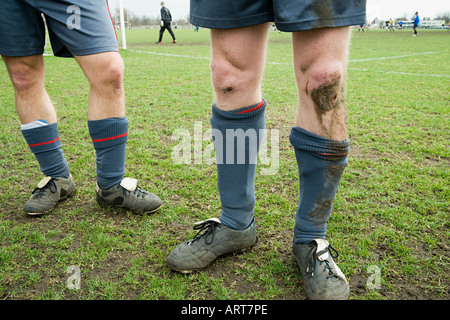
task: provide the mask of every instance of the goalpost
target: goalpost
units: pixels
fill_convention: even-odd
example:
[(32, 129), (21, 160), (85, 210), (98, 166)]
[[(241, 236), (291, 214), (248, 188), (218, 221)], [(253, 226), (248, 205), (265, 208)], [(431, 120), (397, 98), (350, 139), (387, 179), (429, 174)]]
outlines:
[(120, 0), (119, 2), (119, 6), (120, 24), (121, 31), (122, 47), (123, 49), (127, 49), (126, 45), (125, 26), (124, 15), (123, 4), (123, 0)]

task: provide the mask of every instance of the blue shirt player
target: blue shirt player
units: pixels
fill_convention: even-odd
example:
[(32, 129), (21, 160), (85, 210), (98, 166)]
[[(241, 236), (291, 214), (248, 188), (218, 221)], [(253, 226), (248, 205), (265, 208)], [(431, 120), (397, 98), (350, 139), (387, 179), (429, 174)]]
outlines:
[(419, 24), (420, 20), (418, 13), (417, 11), (415, 14), (413, 25), (414, 34), (414, 38), (418, 33), (417, 32), (417, 28)]

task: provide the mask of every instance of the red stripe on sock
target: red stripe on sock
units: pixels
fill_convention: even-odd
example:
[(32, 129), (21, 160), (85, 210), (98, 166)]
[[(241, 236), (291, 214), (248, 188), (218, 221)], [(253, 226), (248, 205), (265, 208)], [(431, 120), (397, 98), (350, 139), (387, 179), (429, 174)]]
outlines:
[(123, 137), (128, 135), (128, 132), (125, 133), (120, 135), (99, 139), (92, 139), (93, 142), (101, 142), (115, 139)]
[(325, 156), (344, 156), (348, 155), (348, 153), (340, 154), (333, 154), (321, 153), (317, 153), (317, 154)]
[(29, 147), (34, 147), (42, 145), (50, 144), (55, 142), (59, 140), (60, 139), (58, 136), (57, 138), (51, 141), (43, 142), (29, 145)]
[(254, 108), (242, 111), (237, 112), (240, 114), (243, 113), (248, 113), (258, 109), (264, 105), (264, 100), (262, 101), (256, 106)]

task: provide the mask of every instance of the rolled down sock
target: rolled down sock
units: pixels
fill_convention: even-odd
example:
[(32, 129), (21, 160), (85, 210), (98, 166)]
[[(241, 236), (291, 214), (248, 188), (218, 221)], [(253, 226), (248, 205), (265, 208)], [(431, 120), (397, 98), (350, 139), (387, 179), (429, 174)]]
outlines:
[(96, 153), (97, 177), (97, 183), (101, 189), (107, 189), (115, 185), (120, 183), (124, 176), (125, 169), (126, 144), (128, 137), (128, 121), (126, 117), (121, 118), (110, 118), (99, 120), (88, 120), (88, 125), (90, 136), (91, 136)]
[(266, 103), (263, 99), (260, 103), (232, 111), (225, 111), (218, 109), (214, 104), (212, 110), (211, 125), (217, 164), (218, 184), (222, 208), (221, 223), (233, 229), (245, 229), (254, 221), (255, 190), (254, 183), (258, 150), (264, 135), (265, 125), (265, 113)]
[(293, 127), (290, 134), (290, 141), (294, 148), (298, 166), (300, 184), (299, 182), (300, 192), (299, 203), (296, 215), (296, 220), (294, 232), (294, 244), (306, 243), (317, 238), (324, 239), (326, 234), (327, 227), (327, 223), (332, 212), (333, 202), (344, 170), (348, 163), (347, 155), (349, 151), (350, 143), (348, 139), (341, 141), (335, 141), (316, 135), (298, 127)]
[(40, 166), (40, 170), (47, 176), (54, 178), (61, 177), (68, 178), (70, 174), (69, 166), (64, 156), (59, 135), (58, 127), (57, 123), (48, 124), (44, 121), (37, 120), (31, 123), (22, 125), (22, 133), (32, 152), (35, 156)]

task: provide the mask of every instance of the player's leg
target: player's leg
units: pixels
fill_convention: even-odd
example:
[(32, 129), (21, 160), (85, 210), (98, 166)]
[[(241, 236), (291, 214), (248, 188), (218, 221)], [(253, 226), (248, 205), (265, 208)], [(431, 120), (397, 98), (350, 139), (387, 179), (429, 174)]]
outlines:
[(118, 44), (113, 24), (109, 12), (107, 1), (82, 1), (64, 2), (44, 1), (40, 2), (40, 8), (45, 14), (53, 50), (56, 55), (75, 57), (85, 74), (90, 84), (88, 116), (88, 127), (96, 153), (97, 175), (97, 200), (102, 204), (116, 205), (125, 207), (138, 212), (151, 212), (159, 208), (162, 204), (161, 200), (155, 195), (138, 188), (135, 179), (124, 178), (125, 168), (125, 152), (128, 135), (128, 121), (125, 115), (125, 103), (123, 83), (124, 64), (118, 50)]
[(120, 118), (125, 116), (125, 97), (123, 83), (124, 65), (123, 60), (118, 52), (102, 52), (104, 53), (93, 54), (75, 57), (83, 70), (90, 84), (88, 119), (93, 121), (112, 117)]
[(6, 66), (10, 79), (14, 89), (16, 109), (22, 124), (26, 124), (39, 119), (44, 120), (48, 123), (55, 123), (57, 120), (56, 112), (44, 86), (44, 61), (42, 55), (32, 55), (19, 57), (2, 56)]
[[(161, 43), (162, 41), (163, 35), (166, 29), (166, 26), (164, 25), (160, 27), (159, 35), (159, 39), (158, 42)], [(164, 24), (166, 23), (164, 22), (163, 22)]]
[[(350, 38), (350, 27), (340, 28), (324, 28), (293, 33), (294, 61), (299, 97), (299, 102), (296, 125), (291, 131), (290, 140), (294, 148), (298, 165), (300, 184), (300, 198), (296, 216), (296, 222), (294, 232), (294, 253), (303, 271), (310, 267), (306, 259), (309, 250), (325, 251), (317, 255), (326, 254), (332, 271), (322, 275), (319, 271), (315, 271), (315, 278), (309, 273), (304, 277), (305, 287), (309, 297), (317, 299), (345, 299), (350, 292), (344, 275), (331, 259), (328, 244), (325, 240), (328, 220), (331, 214), (333, 203), (342, 174), (347, 164), (347, 156), (349, 149), (349, 141), (347, 137), (347, 124), (345, 98), (345, 78)], [(311, 241), (315, 245), (311, 248)]]
[[(221, 222), (227, 226), (236, 229), (243, 229), (248, 227), (253, 220), (253, 210), (255, 202), (254, 185), (257, 152), (252, 153), (252, 149), (258, 150), (265, 124), (264, 112), (266, 105), (262, 97), (260, 85), (264, 67), (267, 37), (269, 28), (267, 24), (259, 25), (240, 29), (216, 30), (211, 31), (212, 58), (211, 63), (212, 79), (215, 95), (215, 99), (211, 121), (213, 132), (219, 134), (222, 139), (214, 139), (217, 158), (218, 186), (221, 198), (222, 209)], [(250, 140), (240, 147), (240, 140), (239, 134), (254, 136), (256, 141)], [(240, 164), (236, 157), (239, 152), (245, 153), (245, 162)], [(237, 138), (231, 137), (230, 132), (234, 132)], [(230, 149), (230, 141), (235, 148)]]
[(40, 215), (54, 208), (57, 202), (73, 193), (76, 189), (73, 179), (70, 174), (69, 166), (64, 156), (59, 137), (58, 127), (55, 110), (44, 86), (44, 63), (42, 55), (34, 55), (30, 56), (16, 57), (3, 56), (10, 78), (14, 88), (16, 108), (22, 124), (21, 129), (23, 135), (40, 166), (41, 170), (46, 177), (40, 182), (30, 198), (25, 205), (25, 211), (31, 215)]
[(125, 173), (125, 160), (126, 144), (128, 136), (128, 121), (125, 115), (125, 102), (123, 84), (123, 72), (124, 68), (122, 59), (118, 52), (107, 52), (97, 54), (75, 57), (79, 63), (90, 83), (90, 88), (88, 114), (88, 122), (89, 132), (96, 150), (97, 156), (96, 160), (97, 164), (97, 180), (98, 186), (102, 189), (108, 189), (113, 186), (121, 183)]
[(110, 205), (119, 205), (138, 212), (153, 212), (160, 208), (162, 204), (161, 200), (155, 195), (139, 188), (135, 179), (125, 178), (126, 143), (128, 139), (128, 120), (125, 114), (125, 100), (123, 84), (123, 78), (124, 66), (122, 58), (118, 52), (104, 52), (100, 53), (81, 56), (75, 56), (90, 83), (90, 89), (88, 115), (88, 127), (96, 152), (97, 174), (97, 199), (101, 204)]
[[(266, 105), (262, 98), (260, 86), (264, 65), (268, 27), (267, 23), (250, 27), (211, 31), (212, 58), (211, 62), (212, 78), (215, 96), (212, 112), (211, 122), (217, 163), (218, 186), (222, 207), (221, 220), (211, 219), (200, 224), (201, 228), (209, 231), (189, 242), (179, 246), (169, 255), (167, 262), (172, 269), (182, 272), (189, 272), (206, 267), (219, 255), (252, 246), (256, 240), (254, 216), (255, 194), (254, 187), (257, 153), (265, 125), (264, 112)], [(242, 153), (243, 161), (239, 162), (237, 153)]]
[(58, 201), (72, 194), (75, 190), (75, 185), (71, 176), (67, 162), (64, 157), (59, 136), (56, 113), (44, 86), (44, 63), (42, 55), (45, 41), (45, 31), (42, 18), (32, 5), (25, 2), (15, 2), (9, 1), (0, 3), (0, 11), (2, 15), (0, 21), (0, 53), (6, 65), (15, 93), (15, 102), (17, 111), (22, 124), (21, 128), (23, 135), (40, 166), (41, 171), (47, 176), (38, 185), (25, 205), (25, 210), (28, 214), (39, 215), (53, 209)]
[(167, 29), (173, 40), (173, 43), (176, 43), (176, 39), (173, 31), (171, 27), (171, 23), (169, 23), (167, 27)]
[(325, 28), (293, 33), (294, 61), (299, 98), (299, 104), (296, 121), (296, 125), (317, 135), (334, 140), (344, 140), (347, 136), (347, 114), (345, 102), (345, 83), (350, 37), (350, 30), (347, 26), (339, 28)]

